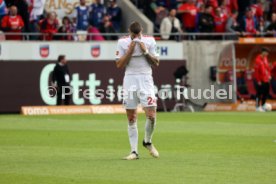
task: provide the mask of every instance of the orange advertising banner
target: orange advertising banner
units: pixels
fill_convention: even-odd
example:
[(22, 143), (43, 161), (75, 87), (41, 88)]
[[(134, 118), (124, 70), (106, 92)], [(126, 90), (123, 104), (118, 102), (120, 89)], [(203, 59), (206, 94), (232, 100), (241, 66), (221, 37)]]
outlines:
[[(255, 101), (251, 100), (247, 101), (244, 101), (242, 104), (241, 102), (235, 103), (228, 103), (230, 104), (224, 103), (210, 103), (205, 107), (204, 111), (210, 112), (223, 111), (230, 111), (251, 112), (256, 111), (256, 105)], [(276, 108), (276, 101), (274, 100), (269, 100), (266, 102), (272, 105), (272, 110), (275, 110)]]
[[(21, 114), (24, 115), (60, 115), (67, 114), (65, 115), (74, 114), (116, 114), (125, 113), (125, 110), (121, 104), (117, 104), (119, 105), (91, 105), (71, 106), (22, 106), (21, 109)], [(139, 112), (137, 113), (142, 113), (143, 109), (139, 106), (137, 110)]]
[(239, 44), (276, 44), (276, 38), (272, 37), (273, 38), (239, 38)]

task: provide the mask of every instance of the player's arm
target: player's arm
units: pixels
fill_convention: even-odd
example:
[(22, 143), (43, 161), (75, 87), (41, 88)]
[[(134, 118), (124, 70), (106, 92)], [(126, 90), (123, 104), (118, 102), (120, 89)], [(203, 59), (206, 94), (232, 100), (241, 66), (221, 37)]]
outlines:
[(157, 57), (153, 56), (149, 53), (148, 53), (144, 55), (146, 56), (145, 57), (149, 63), (155, 66), (159, 66), (160, 61), (159, 60)]
[[(116, 64), (117, 68), (124, 68), (129, 62), (132, 56), (132, 54), (134, 50), (136, 42), (132, 41), (129, 46), (129, 48), (126, 53), (119, 58), (117, 59)], [(117, 51), (117, 52), (121, 52), (119, 51), (121, 50)]]
[(155, 48), (150, 48), (150, 51), (148, 51), (148, 50), (143, 42), (138, 43), (140, 44), (140, 47), (142, 51), (143, 52), (145, 57), (149, 64), (150, 63), (151, 65), (158, 66), (159, 66), (160, 61), (159, 61), (158, 57), (157, 57), (152, 53), (156, 51), (152, 51), (152, 49), (154, 50)]

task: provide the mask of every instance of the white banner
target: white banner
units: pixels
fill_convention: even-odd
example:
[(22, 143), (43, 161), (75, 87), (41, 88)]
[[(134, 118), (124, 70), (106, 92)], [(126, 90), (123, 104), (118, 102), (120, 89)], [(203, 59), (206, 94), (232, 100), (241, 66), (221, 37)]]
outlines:
[[(26, 61), (39, 60), (56, 60), (59, 55), (66, 55), (68, 60), (75, 60), (79, 61), (84, 60), (114, 60), (115, 58), (116, 48), (117, 42), (112, 41), (96, 42), (53, 42), (27, 42), (8, 41), (0, 43), (0, 60), (4, 60), (6, 61), (11, 60), (13, 61), (18, 60)], [(157, 44), (157, 51), (159, 54), (161, 60), (181, 60), (185, 59), (183, 52), (183, 43), (179, 42), (159, 41)]]

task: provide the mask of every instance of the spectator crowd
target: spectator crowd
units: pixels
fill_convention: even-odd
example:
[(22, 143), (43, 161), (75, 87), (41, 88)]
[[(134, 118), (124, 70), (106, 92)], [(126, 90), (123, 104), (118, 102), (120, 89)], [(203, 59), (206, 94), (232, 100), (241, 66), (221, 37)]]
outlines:
[(179, 39), (179, 37), (169, 35), (177, 35), (172, 33), (217, 33), (217, 35), (225, 33), (232, 33), (229, 35), (244, 36), (276, 36), (276, 0), (152, 0), (148, 1), (144, 0), (134, 1), (132, 2), (155, 24), (155, 33), (160, 33), (162, 39)]
[[(96, 0), (91, 4), (87, 4), (85, 0), (79, 0), (79, 5), (75, 8), (73, 18), (66, 16), (60, 19), (54, 11), (50, 12), (45, 12), (44, 8), (45, 6), (46, 0), (0, 0), (0, 30), (6, 34), (5, 39), (10, 40), (20, 40), (24, 39), (39, 40), (116, 40), (117, 38), (114, 33), (118, 33), (121, 32), (121, 27), (122, 13), (121, 8), (117, 6), (116, 0), (109, 0), (103, 5), (100, 0)], [(104, 33), (113, 33), (112, 37)], [(32, 34), (24, 34), (22, 37), (22, 33), (30, 33)], [(79, 34), (81, 36), (75, 36)], [(88, 33), (94, 33), (92, 34), (86, 34)], [(28, 35), (28, 38), (25, 37)]]
[[(220, 34), (227, 33), (231, 33), (233, 39), (239, 36), (244, 36), (248, 37), (253, 36), (276, 36), (276, 0), (138, 0), (131, 0), (154, 24), (154, 32), (161, 35), (161, 39), (168, 40), (180, 40), (184, 38), (178, 33), (206, 33), (199, 38), (212, 38), (207, 33), (216, 33)], [(79, 0), (78, 6), (75, 8), (73, 18), (67, 17), (58, 17), (56, 12), (45, 12), (44, 8), (46, 0), (0, 0), (0, 31), (5, 32), (5, 39), (10, 40), (19, 40), (23, 39), (40, 40), (115, 40), (118, 38), (115, 33), (120, 33), (122, 24), (122, 10), (117, 4), (116, 0), (109, 0), (102, 2), (102, 0), (96, 0), (91, 4), (87, 4), (85, 0)], [(21, 32), (26, 33), (35, 33), (28, 36), (22, 36)], [(194, 36), (187, 36), (188, 39), (194, 39)], [(213, 38), (222, 38), (218, 36)]]

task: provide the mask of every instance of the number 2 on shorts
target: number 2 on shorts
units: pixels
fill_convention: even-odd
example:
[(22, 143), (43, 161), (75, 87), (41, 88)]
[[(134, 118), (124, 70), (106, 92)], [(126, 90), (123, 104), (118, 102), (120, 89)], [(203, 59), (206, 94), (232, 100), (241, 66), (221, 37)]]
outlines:
[(153, 105), (154, 101), (152, 97), (148, 97), (147, 99), (148, 105)]

